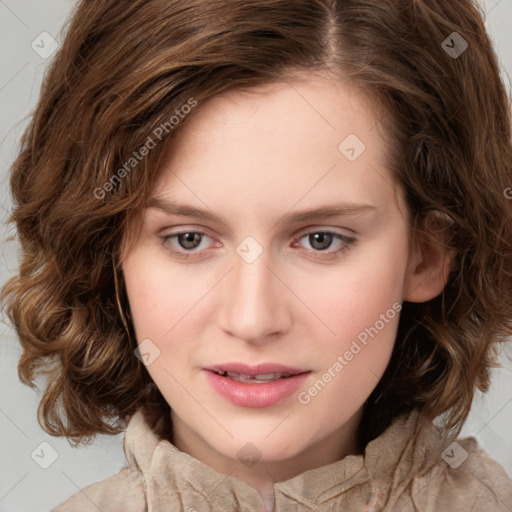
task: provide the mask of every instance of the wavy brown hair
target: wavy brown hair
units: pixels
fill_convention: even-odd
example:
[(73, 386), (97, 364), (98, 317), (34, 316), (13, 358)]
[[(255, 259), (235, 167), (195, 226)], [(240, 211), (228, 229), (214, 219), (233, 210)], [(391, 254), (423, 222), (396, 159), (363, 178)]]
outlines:
[[(37, 414), (42, 428), (51, 435), (65, 435), (76, 444), (86, 442), (97, 433), (114, 434), (123, 431), (125, 418), (141, 406), (162, 437), (170, 426), (170, 409), (135, 353), (136, 342), (121, 274), (117, 276), (121, 240), (126, 233), (132, 234), (172, 139), (189, 118), (182, 116), (175, 127), (168, 120), (193, 99), (199, 107), (207, 100), (230, 89), (251, 87), (290, 79), (300, 72), (330, 71), (346, 83), (353, 84), (386, 109), (378, 127), (388, 144), (387, 163), (407, 195), (413, 237), (423, 236), (423, 221), (431, 210), (442, 212), (451, 222), (444, 227), (445, 245), (454, 252), (453, 266), (443, 293), (426, 303), (404, 303), (392, 358), (386, 372), (366, 402), (360, 430), (361, 448), (378, 435), (400, 414), (419, 407), (429, 419), (446, 412), (445, 430), (458, 435), (469, 412), (476, 388), (488, 390), (490, 368), (496, 365), (496, 348), (512, 331), (512, 203), (504, 193), (512, 184), (512, 147), (509, 97), (500, 77), (499, 64), (484, 25), (483, 14), (473, 0), (109, 0), (79, 1), (66, 29), (63, 43), (46, 73), (39, 101), (22, 139), (20, 152), (12, 167), (11, 185), (14, 205), (11, 221), (15, 222), (22, 253), (19, 271), (3, 288), (4, 305), (24, 348), (18, 367), (20, 381), (33, 387), (35, 372), (49, 375)], [(469, 45), (460, 56), (450, 55), (446, 47), (455, 47), (456, 31)], [(126, 164), (151, 138), (156, 145), (126, 171)], [(165, 125), (165, 137), (154, 136)]]

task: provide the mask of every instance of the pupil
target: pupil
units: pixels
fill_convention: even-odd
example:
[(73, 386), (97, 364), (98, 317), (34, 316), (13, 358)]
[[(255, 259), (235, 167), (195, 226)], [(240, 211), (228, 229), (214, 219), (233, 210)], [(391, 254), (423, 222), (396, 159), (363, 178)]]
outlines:
[[(332, 235), (327, 233), (316, 233), (312, 235), (310, 235), (310, 242), (312, 247), (319, 250), (323, 250), (330, 246), (330, 245), (332, 241)], [(320, 246), (316, 246), (318, 241)]]
[(196, 247), (198, 245), (194, 242), (200, 242), (200, 236), (202, 236), (198, 233), (184, 233), (179, 236), (179, 241), (180, 245), (184, 248), (191, 249)]

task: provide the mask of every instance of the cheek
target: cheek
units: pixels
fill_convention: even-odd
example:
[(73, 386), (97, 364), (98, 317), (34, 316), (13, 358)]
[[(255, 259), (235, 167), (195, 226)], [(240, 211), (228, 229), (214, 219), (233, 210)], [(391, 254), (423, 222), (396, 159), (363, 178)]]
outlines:
[[(364, 251), (354, 252), (354, 256), (332, 274), (322, 287), (312, 279), (309, 283), (311, 307), (323, 321), (325, 326), (319, 322), (315, 328), (321, 341), (317, 346), (321, 346), (321, 356), (318, 352), (314, 357), (321, 357), (323, 370), (319, 389), (325, 384), (330, 389), (317, 400), (317, 407), (328, 409), (333, 400), (341, 401), (346, 407), (340, 407), (338, 420), (343, 420), (351, 404), (362, 404), (374, 389), (387, 367), (395, 342), (402, 301), (402, 291), (408, 252), (406, 239), (399, 232), (395, 237), (389, 236), (367, 245)], [(325, 329), (326, 324), (331, 332)]]
[[(183, 362), (189, 359), (190, 352), (194, 350), (194, 340), (200, 338), (192, 331), (202, 325), (200, 321), (194, 322), (195, 309), (200, 309), (194, 307), (205, 293), (181, 268), (173, 267), (168, 260), (146, 247), (134, 249), (125, 259), (123, 266), (123, 273), (135, 335), (141, 350), (148, 352), (150, 359), (146, 369), (167, 400), (177, 404), (182, 397), (182, 390), (178, 383), (169, 375), (181, 375), (185, 368)], [(186, 339), (186, 343), (179, 342)]]
[(138, 339), (155, 337), (160, 338), (170, 329), (177, 320), (176, 318), (188, 302), (186, 294), (192, 294), (193, 287), (186, 285), (186, 281), (180, 273), (172, 271), (172, 267), (154, 256), (151, 251), (136, 248), (126, 257), (123, 266), (123, 273), (133, 325)]
[(390, 325), (393, 321), (396, 304), (401, 304), (407, 261), (407, 241), (398, 235), (394, 237), (384, 237), (369, 244), (361, 251), (354, 250), (342, 264), (327, 275), (314, 275), (305, 280), (302, 289), (312, 310), (324, 321), (334, 335), (333, 339), (351, 340), (366, 328), (375, 324), (383, 314), (391, 318)]
[[(360, 272), (355, 264), (352, 268), (352, 272), (341, 273), (338, 281), (333, 283), (333, 290), (328, 299), (318, 291), (314, 303), (319, 316), (329, 328), (330, 334), (320, 322), (315, 329), (320, 339), (317, 345), (321, 349), (312, 354), (312, 360), (320, 358), (322, 370), (318, 381), (305, 391), (302, 403), (309, 403), (319, 411), (317, 420), (310, 419), (319, 429), (326, 423), (341, 424), (348, 419), (351, 413), (365, 402), (378, 383), (387, 367), (394, 347), (401, 310), (401, 288), (403, 280), (405, 259), (400, 260), (392, 257), (392, 250), (384, 257), (385, 253), (381, 251), (378, 265), (367, 267), (365, 272)], [(333, 402), (338, 405), (335, 411), (331, 410)]]

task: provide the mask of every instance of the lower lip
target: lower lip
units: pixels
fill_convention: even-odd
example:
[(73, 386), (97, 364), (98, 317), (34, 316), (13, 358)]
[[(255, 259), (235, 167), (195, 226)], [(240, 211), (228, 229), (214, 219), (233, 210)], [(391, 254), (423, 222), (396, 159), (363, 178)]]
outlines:
[(208, 380), (211, 386), (223, 397), (240, 406), (247, 407), (259, 408), (271, 406), (285, 399), (299, 389), (304, 383), (310, 372), (300, 374), (286, 378), (282, 378), (272, 382), (263, 384), (253, 383), (241, 383), (219, 375), (212, 371), (206, 370)]

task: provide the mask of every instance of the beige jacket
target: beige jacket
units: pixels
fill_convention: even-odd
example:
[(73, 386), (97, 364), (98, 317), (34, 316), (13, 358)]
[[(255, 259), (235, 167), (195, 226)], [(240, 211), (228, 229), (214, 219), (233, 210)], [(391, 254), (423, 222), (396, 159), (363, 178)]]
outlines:
[[(381, 436), (368, 443), (364, 455), (350, 455), (339, 461), (304, 473), (274, 485), (274, 512), (470, 512), (512, 512), (512, 483), (501, 466), (488, 457), (478, 446), (475, 438), (465, 438), (448, 447), (440, 446), (438, 429), (432, 426), (420, 428), (418, 411), (399, 417)], [(84, 488), (51, 512), (265, 512), (264, 502), (256, 489), (241, 479), (218, 473), (198, 460), (179, 450), (168, 441), (158, 438), (149, 428), (140, 409), (130, 419), (126, 429), (123, 448), (129, 465), (116, 474)]]

